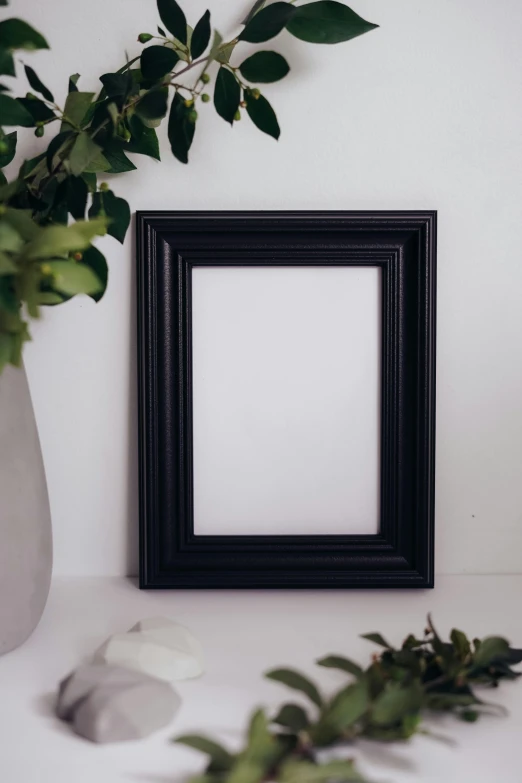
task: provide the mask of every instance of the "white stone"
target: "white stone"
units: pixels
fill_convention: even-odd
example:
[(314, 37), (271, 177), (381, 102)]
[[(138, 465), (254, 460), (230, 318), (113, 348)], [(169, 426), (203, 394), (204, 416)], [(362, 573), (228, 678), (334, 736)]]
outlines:
[(118, 665), (142, 672), (166, 681), (178, 681), (198, 677), (204, 672), (202, 647), (190, 631), (183, 626), (166, 618), (148, 618), (139, 622), (125, 634), (116, 634), (110, 637), (95, 654), (95, 661)]
[(58, 716), (70, 722), (78, 735), (97, 743), (110, 743), (142, 738), (169, 724), (180, 707), (181, 699), (169, 684), (141, 672), (120, 667), (100, 664), (81, 666), (65, 679), (60, 685), (56, 711)]

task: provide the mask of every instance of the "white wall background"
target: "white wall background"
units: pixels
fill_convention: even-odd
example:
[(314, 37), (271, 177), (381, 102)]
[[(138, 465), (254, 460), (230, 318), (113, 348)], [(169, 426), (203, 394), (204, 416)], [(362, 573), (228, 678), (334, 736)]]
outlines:
[[(189, 167), (172, 159), (163, 135), (164, 163), (140, 158), (139, 170), (120, 177), (114, 186), (137, 209), (439, 209), (438, 429), (437, 438), (437, 572), (442, 573), (522, 572), (522, 264), (521, 251), (522, 183), (521, 65), (522, 4), (517, 0), (353, 0), (353, 8), (382, 28), (347, 44), (330, 47), (309, 46), (285, 34), (269, 45), (287, 54), (293, 72), (280, 84), (265, 89), (278, 113), (283, 132), (279, 144), (257, 132), (247, 119), (232, 130), (215, 115), (211, 105), (203, 107)], [(119, 574), (135, 571), (137, 527), (134, 250), (131, 232), (123, 248), (110, 238), (100, 242), (110, 261), (110, 289), (98, 307), (85, 298), (53, 310), (36, 326), (26, 359), (46, 463), (55, 531), (55, 573), (60, 574)], [(156, 15), (154, 0), (58, 0), (39, 4), (29, 0), (14, 0), (9, 10), (31, 21), (47, 35), (53, 50), (26, 57), (62, 101), (68, 73), (81, 72), (83, 89), (96, 88), (96, 76), (120, 66), (125, 48), (131, 56), (138, 53), (137, 33), (155, 29)], [(244, 11), (244, 0), (213, 1), (214, 22), (226, 34)], [(207, 7), (203, 0), (184, 2), (192, 21)], [(27, 148), (36, 146), (28, 131)]]

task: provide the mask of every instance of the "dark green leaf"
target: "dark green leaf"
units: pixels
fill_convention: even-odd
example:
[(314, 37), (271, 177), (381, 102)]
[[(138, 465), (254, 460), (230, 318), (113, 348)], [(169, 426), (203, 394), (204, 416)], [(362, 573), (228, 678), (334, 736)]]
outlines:
[(391, 726), (396, 723), (409, 714), (417, 712), (420, 708), (422, 703), (423, 693), (422, 687), (418, 681), (407, 687), (403, 687), (393, 684), (389, 685), (387, 689), (376, 699), (372, 707), (371, 718), (373, 724), (379, 726)]
[(350, 40), (379, 26), (368, 22), (363, 19), (347, 6), (334, 0), (319, 0), (321, 1), (307, 4), (295, 8), (295, 12), (286, 24), (286, 28), (291, 34), (300, 39), (307, 42), (323, 44), (333, 44)]
[(308, 727), (309, 723), (308, 717), (304, 709), (298, 705), (290, 703), (283, 706), (273, 721), (275, 723), (289, 729), (297, 734)]
[(90, 93), (75, 91), (68, 93), (64, 109), (64, 121), (61, 130), (67, 129), (64, 125), (68, 125), (67, 119), (73, 126), (82, 126), (82, 122), (90, 108), (94, 93)]
[(206, 49), (209, 43), (211, 31), (210, 22), (210, 11), (207, 10), (196, 24), (192, 36), (190, 45), (191, 55), (193, 59), (200, 57)]
[(83, 171), (87, 169), (91, 163), (95, 161), (101, 153), (101, 147), (93, 141), (89, 134), (85, 132), (81, 132), (77, 137), (71, 150), (69, 158), (69, 162), (71, 173), (76, 176), (80, 175)]
[(24, 21), (14, 18), (0, 22), (0, 46), (9, 49), (23, 49), (27, 50), (44, 49), (48, 49), (49, 47), (44, 37), (28, 24)]
[(76, 85), (80, 77), (80, 74), (76, 73), (77, 74), (73, 74), (69, 77), (68, 88), (68, 93), (75, 92), (79, 91)]
[(102, 287), (101, 282), (91, 268), (86, 265), (72, 261), (62, 260), (51, 260), (46, 263), (52, 274), (52, 287), (58, 291), (67, 295), (72, 296), (82, 293), (92, 295), (101, 291)]
[(324, 667), (338, 669), (355, 676), (356, 677), (360, 677), (363, 673), (363, 669), (357, 664), (346, 658), (341, 656), (331, 655), (317, 661), (317, 664)]
[(0, 96), (0, 116), (2, 125), (7, 126), (11, 126), (34, 127), (34, 121), (32, 116), (18, 100), (2, 93)]
[(91, 173), (83, 172), (81, 176), (84, 181), (86, 182), (88, 189), (90, 193), (95, 193), (97, 186), (97, 178), (95, 173)]
[(141, 55), (140, 64), (142, 73), (145, 78), (155, 81), (160, 79), (172, 71), (179, 60), (179, 56), (174, 50), (164, 46), (154, 45), (144, 49)]
[(365, 778), (358, 772), (352, 760), (335, 760), (322, 764), (318, 764), (307, 761), (295, 760), (291, 759), (286, 761), (282, 769), (281, 775), (277, 778), (282, 783), (332, 783), (333, 780), (336, 783), (367, 783)]
[(110, 169), (107, 170), (107, 173), (122, 173), (128, 171), (135, 170), (136, 166), (132, 162), (125, 154), (124, 149), (127, 149), (127, 145), (114, 140), (104, 147), (103, 155), (110, 165)]
[(41, 81), (32, 67), (25, 65), (25, 72), (30, 85), (35, 91), (40, 93), (47, 101), (54, 102), (54, 98), (52, 94), (49, 90)]
[(0, 73), (9, 76), (14, 76), (16, 75), (14, 62), (13, 57), (11, 52), (8, 48), (0, 47)]
[(157, 30), (160, 36), (165, 37), (167, 37), (166, 34), (165, 30), (159, 26), (157, 26)]
[(158, 11), (161, 19), (167, 30), (183, 44), (187, 44), (187, 26), (185, 14), (175, 0), (157, 0)]
[(6, 152), (0, 154), (0, 168), (4, 168), (6, 166), (12, 161), (14, 157), (16, 152), (17, 138), (17, 133), (18, 132), (14, 131), (3, 136), (2, 141), (7, 147)]
[(381, 634), (377, 633), (370, 633), (364, 634), (361, 638), (365, 639), (389, 650), (393, 650), (394, 649), (384, 638)]
[(368, 707), (368, 688), (365, 681), (362, 679), (354, 683), (349, 685), (335, 696), (325, 710), (322, 717), (329, 724), (334, 727), (337, 731), (341, 731), (351, 726), (364, 715)]
[(3, 171), (0, 170), (0, 187), (2, 187), (8, 184), (7, 179)]
[(160, 160), (159, 144), (156, 132), (153, 128), (146, 127), (137, 116), (132, 116), (128, 122), (131, 135), (131, 139), (125, 144), (125, 151), (147, 155), (157, 160)]
[(290, 69), (287, 62), (284, 57), (275, 52), (267, 51), (260, 51), (247, 58), (239, 67), (241, 73), (245, 79), (251, 82), (268, 83), (278, 81), (288, 74)]
[(168, 131), (168, 135), (172, 151), (175, 157), (182, 163), (188, 163), (188, 153), (192, 143), (195, 131), (195, 123), (189, 119), (189, 114), (190, 110), (185, 105), (183, 98), (176, 91), (171, 107), (169, 118)]
[(105, 213), (110, 220), (107, 229), (107, 233), (116, 238), (119, 242), (123, 243), (128, 226), (130, 222), (130, 210), (128, 202), (122, 198), (116, 197), (112, 191), (108, 190), (93, 195), (93, 203), (88, 213), (90, 218)]
[(473, 661), (474, 665), (480, 667), (488, 667), (495, 659), (500, 658), (509, 659), (509, 644), (504, 638), (498, 637), (488, 637), (483, 639), (477, 652), (475, 653)]
[(266, 673), (266, 678), (282, 683), (288, 687), (302, 692), (306, 694), (310, 700), (318, 706), (322, 705), (322, 698), (317, 688), (308, 678), (296, 671), (289, 669), (282, 668), (272, 670)]
[(83, 253), (82, 263), (93, 271), (100, 282), (100, 288), (98, 291), (89, 294), (94, 301), (98, 302), (103, 296), (107, 287), (108, 277), (108, 266), (105, 258), (101, 252), (94, 246), (90, 245)]
[(168, 106), (168, 88), (164, 87), (151, 90), (144, 95), (136, 105), (136, 112), (142, 120), (148, 121), (161, 119), (166, 115)]
[(123, 74), (119, 73), (108, 73), (101, 76), (100, 79), (104, 88), (104, 96), (111, 98), (127, 96), (133, 87), (132, 77), (127, 72)]
[(70, 140), (73, 135), (73, 131), (69, 130), (57, 134), (51, 141), (47, 149), (46, 155), (47, 167), (50, 173), (53, 169), (54, 164), (53, 161), (57, 153), (68, 140)]
[(32, 117), (35, 125), (36, 122), (45, 122), (55, 117), (55, 113), (42, 101), (38, 99), (18, 98), (17, 100)]
[(475, 710), (466, 710), (460, 713), (461, 719), (467, 722), (473, 723), (477, 721), (480, 716), (479, 712)]
[(462, 660), (470, 653), (471, 647), (470, 643), (465, 634), (457, 629), (453, 629), (450, 634), (450, 638), (456, 653)]
[(286, 2), (277, 2), (261, 10), (252, 17), (242, 32), (238, 37), (241, 40), (253, 43), (258, 43), (266, 41), (274, 37), (282, 31), (296, 13), (296, 8), (292, 5)]
[(247, 25), (253, 17), (258, 11), (262, 9), (266, 2), (266, 0), (256, 0), (256, 1), (246, 16), (240, 24)]
[(245, 96), (247, 112), (257, 128), (271, 136), (277, 140), (280, 135), (280, 128), (275, 113), (267, 99), (262, 94), (255, 99), (251, 92), (247, 92)]
[(508, 663), (512, 664), (517, 664), (522, 662), (522, 649), (510, 648), (508, 658)]
[(221, 771), (226, 772), (232, 767), (234, 759), (227, 750), (217, 743), (205, 737), (196, 735), (183, 735), (173, 740), (177, 743), (185, 745), (208, 755), (211, 761), (212, 770), (217, 772)]
[(88, 195), (88, 188), (87, 184), (83, 178), (71, 176), (64, 181), (67, 186), (66, 197), (68, 210), (73, 217), (77, 220), (84, 219)]
[(214, 103), (217, 113), (226, 121), (232, 124), (240, 103), (240, 86), (232, 72), (224, 67), (220, 67), (217, 75), (214, 93)]

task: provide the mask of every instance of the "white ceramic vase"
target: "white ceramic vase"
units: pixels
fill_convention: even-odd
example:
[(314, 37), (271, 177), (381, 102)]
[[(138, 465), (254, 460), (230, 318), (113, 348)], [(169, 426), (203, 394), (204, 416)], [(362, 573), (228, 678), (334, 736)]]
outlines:
[(32, 634), (41, 618), (49, 592), (52, 568), (52, 534), (50, 510), (44, 468), (37, 429), (25, 370), (7, 366), (0, 376), (0, 656), (18, 647)]

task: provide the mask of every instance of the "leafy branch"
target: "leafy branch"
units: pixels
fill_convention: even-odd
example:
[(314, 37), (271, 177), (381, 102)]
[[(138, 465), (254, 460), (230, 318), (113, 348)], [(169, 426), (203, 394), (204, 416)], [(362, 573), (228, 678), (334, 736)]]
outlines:
[[(146, 45), (141, 54), (125, 63), (118, 71), (101, 75), (102, 88), (98, 94), (78, 90), (78, 73), (69, 77), (66, 101), (62, 108), (31, 66), (23, 66), (31, 91), (23, 97), (12, 97), (8, 86), (0, 84), (0, 224), (0, 373), (7, 362), (19, 366), (23, 343), (30, 338), (27, 318), (39, 318), (41, 306), (60, 304), (78, 293), (86, 293), (98, 302), (107, 286), (108, 268), (103, 254), (72, 229), (67, 236), (76, 238), (71, 248), (48, 242), (55, 234), (44, 229), (50, 226), (68, 227), (69, 220), (93, 222), (93, 234), (107, 233), (123, 243), (130, 221), (130, 205), (97, 178), (104, 175), (125, 173), (137, 167), (127, 154), (139, 154), (161, 159), (156, 129), (168, 115), (168, 136), (173, 156), (186, 164), (199, 120), (198, 106), (213, 102), (218, 115), (233, 126), (241, 119), (243, 109), (258, 129), (278, 140), (281, 131), (274, 110), (257, 85), (273, 83), (285, 77), (291, 69), (282, 54), (262, 49), (233, 64), (242, 43), (263, 44), (285, 30), (304, 42), (334, 44), (360, 36), (376, 27), (336, 0), (320, 0), (303, 5), (279, 1), (266, 6), (264, 0), (257, 0), (243, 22), (240, 34), (227, 42), (211, 25), (211, 14), (207, 9), (192, 29), (176, 0), (156, 0), (161, 23), (156, 34), (140, 33), (137, 41)], [(46, 39), (23, 20), (12, 18), (0, 22), (0, 75), (16, 76), (14, 52), (49, 49)], [(4, 127), (33, 128), (37, 138), (43, 138), (49, 128), (60, 128), (41, 154), (21, 164), (16, 178), (9, 183), (1, 170), (15, 159), (18, 131), (5, 132)], [(213, 96), (206, 89), (215, 77)], [(33, 243), (29, 258), (26, 244)], [(40, 241), (45, 249), (36, 253)], [(194, 70), (197, 79), (188, 82)]]
[(342, 655), (330, 655), (316, 662), (320, 666), (341, 671), (350, 678), (348, 683), (331, 696), (325, 697), (314, 682), (300, 672), (284, 667), (267, 672), (266, 677), (299, 693), (310, 704), (306, 708), (295, 702), (284, 703), (270, 720), (263, 710), (257, 710), (251, 719), (245, 747), (238, 753), (232, 754), (218, 743), (204, 736), (184, 735), (174, 741), (206, 754), (208, 762), (204, 773), (191, 779), (189, 783), (263, 783), (268, 780), (283, 783), (345, 783), (366, 781), (350, 758), (321, 763), (320, 752), (328, 748), (338, 748), (341, 752), (360, 738), (382, 741), (403, 741), (418, 733), (430, 735), (421, 725), (422, 717), (431, 712), (450, 713), (467, 722), (475, 722), (482, 714), (491, 712), (494, 706), (483, 701), (476, 693), (476, 686), (496, 687), (501, 680), (513, 680), (521, 676), (511, 666), (522, 662), (522, 650), (512, 648), (504, 638), (494, 636), (470, 641), (462, 631), (453, 629), (448, 642), (442, 641), (429, 616), (427, 626), (421, 638), (409, 635), (399, 648), (392, 647), (380, 633), (369, 633), (362, 637), (380, 647), (366, 669)]

